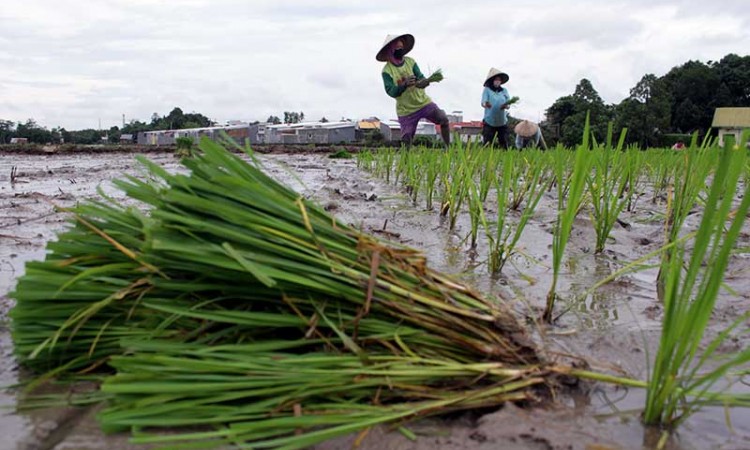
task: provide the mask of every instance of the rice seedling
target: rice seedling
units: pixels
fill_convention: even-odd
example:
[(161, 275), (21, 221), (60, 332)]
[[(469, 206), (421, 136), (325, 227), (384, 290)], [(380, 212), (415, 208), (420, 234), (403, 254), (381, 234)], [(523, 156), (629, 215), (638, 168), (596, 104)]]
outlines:
[(469, 235), (470, 239), (470, 250), (476, 250), (479, 227), (482, 222), (482, 218), (484, 214), (484, 206), (481, 200), (477, 187), (472, 184), (467, 184), (468, 195), (467, 193), (470, 222), (470, 231)]
[(507, 207), (511, 210), (517, 211), (526, 198), (527, 194), (532, 190), (545, 170), (545, 166), (547, 162), (539, 149), (527, 149), (522, 152), (511, 151), (518, 154), (514, 159), (519, 162), (513, 166), (513, 171), (510, 178), (512, 183), (510, 191), (511, 196)]
[[(583, 201), (584, 195), (585, 182), (589, 173), (590, 163), (589, 138), (589, 117), (587, 113), (582, 144), (575, 150), (575, 158), (571, 173), (567, 175), (567, 155), (559, 149), (555, 150), (555, 175), (557, 183), (558, 199), (558, 213), (553, 233), (552, 255), (553, 267), (553, 279), (547, 296), (545, 308), (542, 319), (548, 323), (552, 323), (552, 314), (557, 295), (556, 290), (562, 260), (569, 238), (573, 223)], [(564, 191), (569, 187), (567, 195)]]
[[(387, 422), (396, 422), (426, 415), (534, 398), (532, 387), (544, 388), (546, 372), (535, 349), (506, 305), (486, 298), (428, 267), (420, 252), (374, 239), (333, 219), (320, 208), (215, 143), (203, 139), (200, 154), (182, 162), (190, 174), (169, 174), (160, 166), (140, 158), (153, 180), (145, 181), (132, 177), (114, 182), (128, 197), (148, 206), (148, 214), (114, 204), (85, 204), (73, 209), (77, 225), (57, 242), (46, 259), (21, 279), (13, 296), (19, 301), (12, 320), (23, 364), (56, 373), (111, 363), (117, 374), (105, 381), (103, 389), (112, 403), (100, 416), (105, 429), (142, 429), (157, 426), (191, 427), (187, 433), (155, 436), (136, 435), (134, 442), (170, 442), (190, 447), (196, 438), (208, 446), (228, 444), (258, 448), (301, 448), (328, 438)], [(34, 283), (55, 272), (41, 291)], [(219, 431), (194, 431), (200, 426), (220, 426)]]
[(654, 160), (659, 156), (663, 156), (663, 158), (654, 161), (650, 164), (653, 192), (651, 203), (656, 204), (658, 199), (665, 196), (666, 191), (668, 187), (672, 182), (672, 176), (674, 175), (675, 167), (665, 161), (673, 158), (672, 154), (663, 151), (661, 155), (651, 155)]
[(423, 168), (425, 150), (424, 148), (413, 149), (403, 152), (402, 160), (405, 161), (406, 167), (405, 173), (406, 177), (406, 181), (405, 181), (407, 192), (410, 196), (413, 204), (416, 204), (425, 174), (424, 166)]
[(486, 201), (488, 194), (496, 179), (497, 179), (498, 169), (506, 152), (499, 152), (487, 149), (482, 149), (477, 152), (477, 156), (479, 160), (477, 164), (479, 174), (479, 198), (482, 203)]
[(449, 222), (449, 228), (451, 231), (455, 230), (456, 225), (463, 203), (466, 199), (469, 186), (473, 186), (473, 179), (470, 174), (466, 174), (467, 170), (466, 166), (459, 163), (458, 167), (453, 168), (454, 172), (450, 175), (446, 175), (445, 182), (447, 189), (447, 199), (443, 201), (443, 209), (448, 216)]
[(627, 195), (627, 205), (626, 210), (630, 212), (635, 211), (636, 204), (641, 194), (642, 189), (644, 160), (643, 153), (638, 147), (632, 147), (627, 149), (625, 153), (626, 163), (626, 184), (625, 195)]
[(433, 201), (435, 190), (437, 186), (440, 173), (439, 170), (441, 166), (441, 159), (447, 159), (443, 152), (432, 152), (425, 152), (426, 159), (424, 163), (425, 167), (424, 169), (425, 173), (425, 207), (428, 211), (433, 209)]
[(592, 220), (596, 234), (596, 240), (595, 253), (603, 252), (608, 238), (621, 212), (626, 206), (628, 198), (623, 195), (627, 185), (625, 158), (622, 152), (626, 131), (622, 130), (617, 147), (612, 147), (613, 126), (611, 122), (609, 126), (606, 146), (597, 148), (592, 151), (593, 163), (593, 172), (587, 176), (586, 181), (592, 202)]
[(520, 239), (527, 224), (546, 189), (546, 182), (542, 181), (542, 173), (541, 166), (535, 165), (536, 170), (531, 171), (532, 177), (525, 183), (529, 187), (528, 200), (517, 224), (513, 226), (507, 223), (507, 204), (510, 197), (509, 189), (516, 181), (513, 176), (514, 168), (518, 166), (515, 162), (516, 158), (520, 158), (520, 154), (513, 152), (508, 152), (503, 162), (503, 172), (500, 178), (496, 181), (497, 203), (497, 215), (495, 223), (491, 224), (482, 216), (483, 224), (488, 242), (488, 268), (491, 273), (496, 274), (501, 272), (506, 263), (515, 252), (515, 248)]
[[(674, 191), (670, 190), (668, 197), (665, 227), (666, 242), (673, 242), (677, 240), (683, 225), (688, 215), (698, 200), (700, 195), (706, 187), (706, 179), (711, 172), (716, 162), (715, 155), (716, 150), (711, 148), (697, 148), (692, 146), (682, 152), (682, 163), (675, 173), (675, 186)], [(657, 291), (659, 298), (663, 298), (664, 288), (664, 271), (673, 255), (673, 249), (664, 252), (662, 256), (662, 267), (657, 277)]]
[(439, 68), (438, 68), (426, 78), (428, 82), (432, 83), (435, 82), (441, 82), (444, 78), (444, 76), (441, 69)]
[[(163, 443), (202, 440), (204, 445), (211, 446), (241, 442), (252, 448), (303, 448), (326, 439), (360, 430), (380, 423), (404, 421), (440, 412), (490, 406), (502, 401), (533, 399), (528, 388), (543, 379), (537, 369), (509, 369), (498, 363), (458, 363), (415, 356), (370, 355), (368, 365), (355, 355), (310, 351), (301, 353), (294, 348), (316, 348), (308, 341), (289, 341), (209, 347), (154, 342), (128, 344), (133, 354), (113, 359), (118, 374), (108, 379), (101, 389), (114, 397), (113, 405), (99, 416), (105, 430), (114, 431), (136, 427), (142, 430), (155, 426), (189, 427), (185, 434), (151, 435), (139, 432), (133, 441), (137, 443)], [(217, 430), (195, 430), (190, 428), (212, 424), (231, 424)], [(478, 377), (494, 380), (477, 384)]]
[(194, 150), (194, 141), (192, 137), (184, 136), (182, 137), (178, 137), (175, 139), (176, 149), (175, 155), (179, 157), (191, 157)]
[(376, 176), (386, 179), (386, 183), (390, 183), (391, 173), (394, 168), (394, 162), (396, 155), (396, 150), (388, 148), (386, 149), (382, 149), (379, 153), (380, 157), (376, 160), (378, 164), (376, 164)]
[(375, 164), (375, 157), (372, 151), (368, 150), (364, 150), (356, 154), (357, 169), (368, 171), (373, 171)]
[[(670, 431), (703, 405), (715, 399), (716, 395), (708, 391), (723, 379), (732, 370), (750, 362), (750, 349), (743, 349), (734, 353), (718, 356), (717, 349), (748, 316), (740, 317), (732, 326), (720, 333), (705, 346), (701, 346), (723, 279), (730, 255), (740, 233), (750, 206), (750, 185), (740, 189), (738, 182), (747, 160), (746, 152), (733, 150), (731, 143), (721, 150), (718, 165), (704, 207), (704, 211), (695, 238), (692, 252), (686, 261), (686, 270), (682, 273), (686, 246), (679, 244), (665, 265), (664, 315), (659, 346), (650, 374), (643, 420), (646, 424), (663, 426)], [(738, 190), (742, 193), (740, 204), (733, 210), (733, 201)]]
[(512, 96), (506, 103), (506, 105), (511, 106), (518, 103), (520, 100), (521, 99), (517, 96)]

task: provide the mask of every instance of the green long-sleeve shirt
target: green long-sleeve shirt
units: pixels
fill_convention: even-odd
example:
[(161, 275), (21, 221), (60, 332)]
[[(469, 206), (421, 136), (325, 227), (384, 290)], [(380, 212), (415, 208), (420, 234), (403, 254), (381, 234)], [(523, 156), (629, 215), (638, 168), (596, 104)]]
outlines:
[(409, 57), (405, 57), (402, 65), (398, 66), (390, 62), (385, 65), (382, 72), (382, 76), (386, 93), (390, 96), (396, 99), (397, 109), (398, 116), (405, 116), (415, 112), (432, 102), (429, 96), (427, 96), (424, 90), (415, 86), (407, 87), (405, 83), (408, 76), (415, 76), (417, 80), (425, 78), (415, 61)]

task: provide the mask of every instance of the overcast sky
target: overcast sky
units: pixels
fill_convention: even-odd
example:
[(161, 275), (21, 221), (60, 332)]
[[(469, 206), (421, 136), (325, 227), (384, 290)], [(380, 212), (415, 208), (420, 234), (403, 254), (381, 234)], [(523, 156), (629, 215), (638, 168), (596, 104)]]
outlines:
[(508, 90), (522, 99), (512, 114), (537, 121), (557, 98), (572, 93), (580, 78), (589, 78), (606, 103), (619, 103), (646, 72), (662, 76), (672, 67), (690, 60), (717, 60), (729, 53), (747, 55), (750, 50), (750, 6), (747, 0), (682, 1), (650, 0), (569, 1), (565, 0), (488, 1), (428, 0), (359, 2), (326, 0), (209, 0), (163, 1), (147, 0), (2, 0), (0, 7), (0, 119), (22, 121), (32, 117), (45, 126), (74, 129), (108, 127), (133, 119), (148, 121), (153, 112), (164, 115), (177, 105), (187, 112), (199, 112), (219, 122), (230, 120), (265, 120), (270, 114), (282, 116), (284, 111), (304, 111), (306, 118), (395, 118), (395, 101), (384, 93), (381, 76), (382, 64), (374, 59), (387, 34), (410, 32), (417, 38), (411, 54), (426, 74), (441, 67), (446, 80), (428, 88), (428, 93), (445, 111), (463, 110), (465, 119), (481, 119), (480, 99), (483, 80), (492, 65), (510, 74)]

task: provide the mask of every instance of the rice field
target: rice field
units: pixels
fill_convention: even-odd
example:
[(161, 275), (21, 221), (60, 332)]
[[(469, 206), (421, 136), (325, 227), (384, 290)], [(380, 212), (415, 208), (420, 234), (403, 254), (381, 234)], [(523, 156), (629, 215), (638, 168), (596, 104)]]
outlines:
[[(633, 421), (654, 446), (685, 449), (698, 434), (707, 445), (743, 443), (748, 437), (748, 392), (742, 383), (747, 367), (746, 253), (750, 237), (745, 226), (748, 166), (744, 153), (696, 142), (685, 152), (654, 149), (645, 152), (622, 148), (611, 135), (605, 144), (584, 141), (580, 148), (497, 152), (476, 146), (453, 146), (447, 153), (426, 148), (370, 150), (358, 154), (356, 161), (335, 161), (315, 156), (261, 157), (265, 172), (292, 186), (273, 190), (287, 200), (299, 226), (295, 239), (268, 249), (269, 255), (289, 254), (296, 244), (305, 256), (295, 268), (286, 265), (283, 290), (292, 300), (289, 309), (311, 308), (292, 314), (236, 310), (226, 299), (269, 303), (269, 292), (233, 292), (231, 272), (208, 283), (201, 274), (243, 270), (271, 290), (285, 260), (272, 260), (249, 250), (264, 245), (244, 234), (252, 219), (236, 205), (221, 206), (224, 198), (253, 198), (217, 187), (203, 207), (192, 194), (209, 187), (151, 166), (150, 174), (168, 194), (140, 182), (145, 174), (118, 185), (132, 198), (149, 205), (158, 215), (144, 215), (141, 208), (120, 208), (108, 200), (76, 209), (79, 220), (73, 234), (48, 248), (70, 261), (72, 253), (104, 257), (57, 272), (58, 282), (43, 263), (31, 264), (12, 295), (23, 305), (63, 298), (83, 302), (59, 313), (68, 319), (56, 322), (42, 312), (55, 306), (16, 308), (14, 321), (50, 322), (48, 330), (15, 328), (16, 343), (29, 342), (17, 352), (27, 366), (89, 372), (93, 362), (105, 359), (119, 374), (104, 381), (101, 397), (79, 398), (82, 403), (105, 399), (113, 405), (98, 417), (108, 431), (134, 430), (133, 443), (176, 445), (203, 440), (207, 445), (261, 442), (260, 448), (350, 445), (352, 438), (367, 448), (371, 426), (392, 421), (405, 426), (385, 439), (429, 441), (436, 419), (403, 424), (427, 411), (471, 410), (528, 398), (528, 386), (549, 386), (560, 406), (583, 394), (589, 406), (580, 417), (604, 421), (610, 431), (588, 442), (632, 447)], [(442, 311), (434, 299), (423, 312), (392, 305), (371, 316), (359, 314), (372, 302), (380, 256), (395, 250), (403, 252), (393, 276), (409, 264), (449, 274), (450, 282), (437, 275), (432, 278), (460, 294), (443, 307), (446, 316), (417, 317), (394, 335), (393, 320)], [(524, 324), (537, 355), (517, 362), (513, 369), (488, 366), (492, 359), (480, 344), (494, 339), (479, 327), (483, 307)], [(317, 373), (331, 382), (318, 387), (327, 415), (299, 413), (308, 409), (292, 393)], [(372, 376), (362, 371), (367, 357), (385, 360), (376, 364), (388, 380), (341, 397), (347, 379)], [(304, 328), (306, 341), (258, 347), (261, 326), (274, 330)], [(171, 427), (234, 424), (175, 437), (137, 431), (159, 423)], [(392, 247), (361, 259), (363, 247), (338, 235), (363, 232)], [(337, 309), (334, 315), (315, 299), (353, 288), (354, 309)], [(188, 172), (206, 174), (220, 165), (245, 173), (245, 164), (221, 157), (217, 149), (214, 164), (185, 163)], [(509, 405), (472, 425), (499, 444), (513, 437), (510, 424), (501, 435), (480, 424), (511, 410)], [(555, 438), (538, 431), (539, 438), (557, 445), (589, 431), (569, 423)], [(258, 420), (269, 404), (290, 413), (273, 425)], [(403, 403), (405, 386), (443, 387), (422, 395)], [(387, 410), (372, 404), (370, 391), (394, 395)], [(332, 345), (343, 354), (334, 361), (314, 349)], [(387, 355), (361, 345), (367, 339), (379, 342)], [(142, 280), (147, 273), (165, 280), (148, 286)], [(217, 221), (196, 220), (191, 214), (215, 214)], [(468, 436), (459, 447), (440, 448), (471, 448), (477, 441)], [(310, 241), (310, 228), (330, 230)], [(491, 383), (464, 384), (460, 381), (478, 377)], [(258, 388), (277, 392), (259, 401)], [(296, 191), (312, 201), (301, 209)], [(111, 285), (105, 293), (95, 291), (106, 278)], [(462, 427), (448, 424), (454, 436), (461, 436)], [(425, 290), (423, 280), (404, 291)], [(261, 220), (258, 230), (279, 229)], [(384, 290), (398, 294), (401, 281)], [(417, 329), (435, 322), (428, 335)], [(475, 322), (455, 322), (458, 313)], [(563, 385), (548, 380), (563, 375)], [(275, 362), (289, 361), (285, 370)]]

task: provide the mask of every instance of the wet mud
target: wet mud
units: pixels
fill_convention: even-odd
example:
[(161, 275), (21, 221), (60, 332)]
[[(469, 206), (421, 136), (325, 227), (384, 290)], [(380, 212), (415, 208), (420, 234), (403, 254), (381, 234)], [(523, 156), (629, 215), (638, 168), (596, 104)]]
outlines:
[[(387, 184), (357, 169), (355, 160), (329, 159), (324, 153), (265, 154), (260, 158), (273, 176), (319, 203), (333, 215), (366, 231), (423, 250), (431, 266), (456, 276), (487, 295), (510, 302), (520, 316), (529, 318), (529, 326), (549, 359), (571, 361), (570, 355), (581, 357), (593, 368), (645, 379), (658, 342), (662, 309), (656, 298), (655, 281), (658, 269), (654, 267), (619, 278), (586, 296), (589, 287), (625, 265), (659, 248), (663, 242), (663, 204), (647, 191), (637, 202), (634, 212), (623, 212), (603, 255), (594, 255), (595, 234), (587, 213), (580, 214), (572, 233), (558, 287), (561, 297), (556, 308), (560, 317), (554, 327), (540, 327), (533, 319), (539, 315), (552, 279), (551, 248), (556, 201), (551, 192), (542, 199), (518, 246), (521, 251), (504, 269), (502, 276), (489, 276), (484, 248), (468, 251), (469, 217), (462, 214), (453, 232), (436, 211), (424, 211), (424, 203), (413, 204), (403, 188)], [(574, 395), (562, 395), (543, 407), (521, 409), (511, 405), (494, 412), (424, 420), (408, 426), (419, 438), (414, 442), (386, 426), (372, 430), (365, 436), (346, 436), (315, 447), (322, 450), (350, 449), (357, 440), (360, 449), (581, 449), (586, 450), (654, 448), (660, 432), (643, 428), (639, 416), (645, 393), (641, 390), (587, 383)], [(123, 196), (109, 183), (125, 174), (143, 174), (132, 153), (25, 154), (17, 152), (0, 155), (0, 386), (12, 385), (25, 377), (14, 360), (7, 315), (13, 304), (7, 295), (23, 272), (26, 261), (44, 258), (44, 245), (66, 226), (66, 215), (57, 209), (97, 195), (97, 188), (115, 199)], [(13, 412), (17, 393), (13, 389), (0, 391), (0, 449), (144, 449), (127, 443), (127, 435), (103, 436), (95, 421), (95, 408), (82, 409), (62, 408), (24, 413)], [(690, 418), (667, 443), (666, 449), (750, 449), (750, 410), (707, 408)], [(708, 334), (710, 339), (750, 308), (750, 254), (739, 252), (733, 255)], [(149, 152), (147, 156), (172, 172), (181, 169), (171, 153)], [(733, 351), (750, 345), (750, 337), (742, 335), (727, 343), (720, 351)], [(750, 226), (746, 225), (739, 247), (750, 247)], [(691, 214), (684, 229), (695, 229), (701, 214)], [(737, 392), (750, 392), (748, 385), (739, 383), (731, 388)]]

